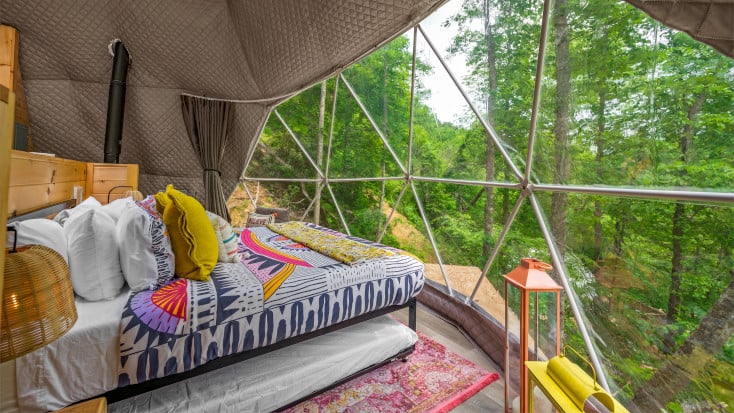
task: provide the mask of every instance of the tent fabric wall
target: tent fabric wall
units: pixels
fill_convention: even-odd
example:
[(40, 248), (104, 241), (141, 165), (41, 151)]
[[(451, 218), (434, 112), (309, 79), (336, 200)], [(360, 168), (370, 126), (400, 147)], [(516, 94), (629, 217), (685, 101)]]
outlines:
[(734, 58), (734, 1), (730, 0), (626, 0), (627, 2), (644, 11), (652, 17), (670, 27), (686, 32), (695, 39), (711, 46), (727, 56)]
[(0, 0), (0, 23), (16, 27), (20, 33), (20, 58), (36, 151), (55, 153), (59, 156), (86, 161), (101, 161), (104, 153), (104, 132), (112, 59), (106, 47), (114, 38), (123, 40), (132, 58), (127, 81), (127, 93), (120, 162), (140, 164), (140, 189), (146, 193), (156, 192), (171, 183), (202, 200), (204, 195), (201, 164), (188, 139), (180, 108), (180, 93), (256, 102), (236, 104), (232, 136), (222, 163), (222, 178), (225, 195), (233, 190), (272, 107), (289, 95), (315, 83), (352, 63), (415, 24), (436, 8), (442, 0), (139, 0), (91, 2), (82, 0), (51, 2), (44, 0)]

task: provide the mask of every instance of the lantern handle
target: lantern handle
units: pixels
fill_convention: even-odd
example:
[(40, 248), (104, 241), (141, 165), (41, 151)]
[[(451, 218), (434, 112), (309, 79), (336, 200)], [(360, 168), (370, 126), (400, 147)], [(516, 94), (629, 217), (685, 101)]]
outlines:
[(6, 226), (6, 231), (8, 232), (12, 231), (14, 234), (12, 251), (11, 249), (10, 253), (16, 253), (17, 251), (17, 228), (16, 230), (15, 226), (12, 226), (8, 225), (10, 226)]
[(566, 357), (566, 350), (570, 350), (590, 367), (593, 374), (594, 390), (599, 390), (596, 371), (594, 367), (589, 360), (568, 344), (565, 344), (563, 353), (561, 357)]
[(550, 264), (540, 261), (536, 261), (534, 264), (534, 265), (536, 269), (545, 270), (552, 270), (553, 268)]

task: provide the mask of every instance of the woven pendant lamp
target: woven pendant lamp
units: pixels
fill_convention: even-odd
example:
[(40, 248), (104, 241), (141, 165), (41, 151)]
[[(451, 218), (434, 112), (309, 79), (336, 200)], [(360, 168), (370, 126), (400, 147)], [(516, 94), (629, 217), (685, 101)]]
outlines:
[(77, 319), (77, 315), (68, 267), (62, 256), (52, 249), (41, 245), (32, 245), (18, 248), (15, 252), (9, 252), (6, 257), (4, 275), (4, 285), (2, 293), (2, 312), (0, 316), (0, 363), (21, 356), (46, 345), (63, 335), (73, 326)]

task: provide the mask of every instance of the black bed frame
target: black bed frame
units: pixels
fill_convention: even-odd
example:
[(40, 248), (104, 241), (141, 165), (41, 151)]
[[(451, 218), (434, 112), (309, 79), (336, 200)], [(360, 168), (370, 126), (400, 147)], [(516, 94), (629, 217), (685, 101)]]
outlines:
[[(386, 314), (405, 308), (409, 308), (409, 315), (408, 326), (415, 332), (416, 328), (416, 298), (412, 297), (407, 304), (386, 307), (342, 322), (337, 324), (304, 334), (286, 339), (270, 345), (218, 358), (188, 371), (172, 375), (150, 380), (144, 382), (115, 389), (96, 397), (106, 397), (109, 404), (144, 393), (211, 371), (215, 370), (313, 338)], [(311, 394), (280, 408), (281, 410), (294, 405), (317, 394), (337, 386), (351, 379), (397, 359), (405, 359), (414, 351), (414, 344), (382, 362), (372, 365)]]

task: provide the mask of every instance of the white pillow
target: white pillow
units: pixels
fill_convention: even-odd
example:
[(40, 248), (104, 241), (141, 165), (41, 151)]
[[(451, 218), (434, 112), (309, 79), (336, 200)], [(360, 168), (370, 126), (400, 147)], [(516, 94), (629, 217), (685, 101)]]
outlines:
[[(49, 219), (39, 218), (41, 219), (31, 219), (12, 223), (8, 225), (15, 228), (17, 232), (17, 246), (36, 244), (46, 246), (54, 250), (60, 254), (68, 264), (67, 241), (63, 228), (60, 224)], [(15, 235), (12, 231), (7, 231), (6, 248), (12, 248), (13, 244), (13, 239)]]
[(71, 218), (72, 216), (80, 214), (89, 209), (98, 208), (102, 206), (100, 202), (94, 197), (91, 196), (82, 202), (74, 208), (62, 210), (52, 219), (57, 222), (62, 226), (65, 225), (67, 220)]
[(133, 207), (124, 210), (117, 224), (117, 238), (119, 242), (120, 254), (120, 261), (124, 277), (132, 291), (152, 290), (163, 286), (175, 276), (175, 261), (169, 237), (163, 222), (157, 214), (138, 206), (133, 203)]
[(75, 213), (69, 218), (64, 227), (67, 238), (70, 272), (73, 289), (76, 294), (89, 301), (107, 300), (113, 298), (119, 294), (125, 283), (120, 265), (118, 244), (116, 238), (116, 225), (112, 218), (100, 208), (87, 208), (86, 210)]
[(63, 227), (70, 216), (73, 209), (64, 209), (55, 215), (52, 219), (53, 221), (57, 223), (61, 226)]
[(238, 252), (237, 254), (238, 242), (238, 238), (231, 226), (225, 219), (211, 212), (206, 211), (208, 217), (213, 227), (218, 243), (218, 261), (235, 263), (241, 261)]
[(88, 209), (92, 208), (98, 208), (102, 206), (102, 205), (95, 197), (91, 196), (85, 200), (71, 210), (71, 217), (78, 214), (82, 213)]
[(102, 210), (104, 211), (117, 223), (124, 210), (128, 208), (135, 207), (135, 201), (130, 197), (117, 199), (113, 201), (106, 205), (101, 206)]

